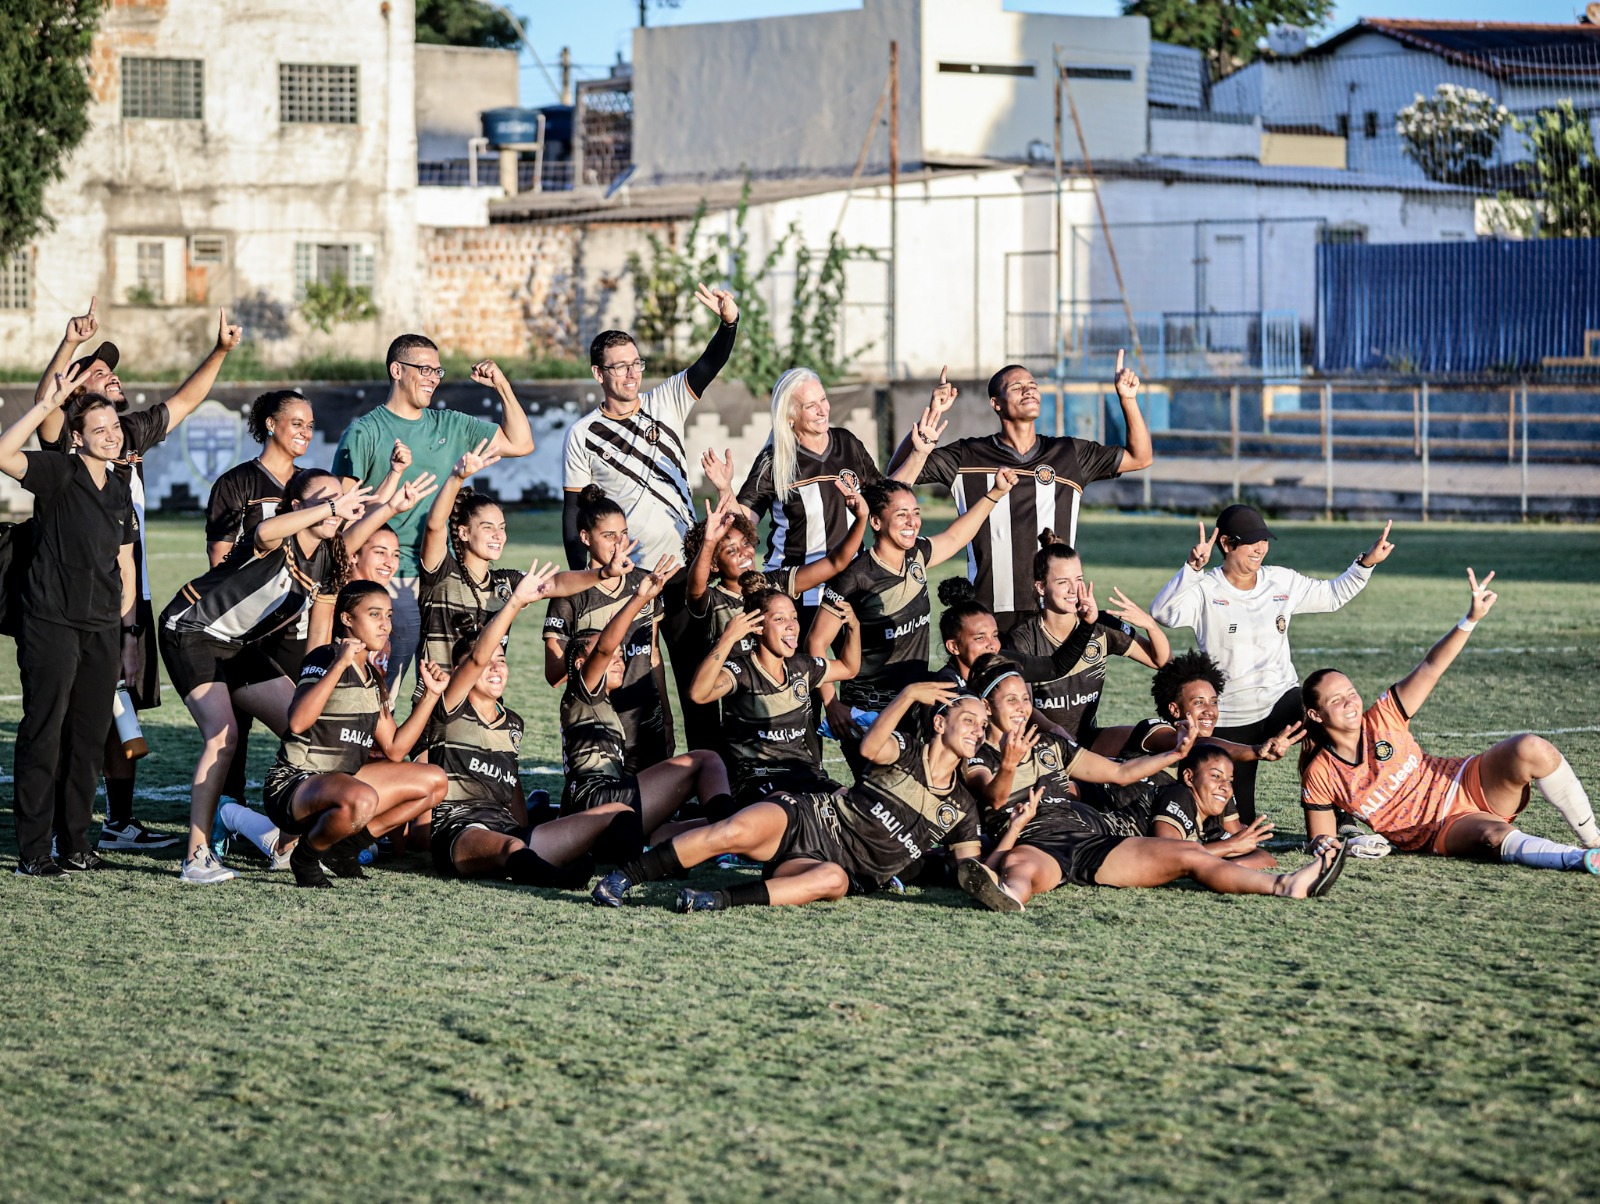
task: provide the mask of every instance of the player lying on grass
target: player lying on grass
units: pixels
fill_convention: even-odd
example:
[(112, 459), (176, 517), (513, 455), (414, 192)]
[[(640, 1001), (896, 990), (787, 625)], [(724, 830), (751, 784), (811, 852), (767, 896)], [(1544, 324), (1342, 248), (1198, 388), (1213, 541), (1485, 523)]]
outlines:
[[(1307, 734), (1301, 753), (1302, 800), (1313, 847), (1333, 836), (1336, 809), (1363, 820), (1400, 850), (1514, 863), (1538, 868), (1600, 871), (1600, 835), (1586, 791), (1560, 751), (1542, 736), (1523, 734), (1501, 741), (1479, 755), (1443, 758), (1424, 751), (1411, 732), (1412, 719), (1466, 644), (1471, 631), (1494, 605), (1498, 595), (1489, 588), (1493, 571), (1480, 582), (1469, 567), (1470, 604), (1466, 614), (1406, 677), (1388, 689), (1367, 710), (1349, 677), (1335, 669), (1323, 668), (1308, 676), (1302, 688)], [(1587, 849), (1528, 835), (1511, 823), (1527, 805), (1534, 786), (1560, 813)]]
[[(321, 863), (343, 878), (365, 878), (357, 860), (365, 845), (429, 811), (444, 799), (449, 784), (442, 768), (404, 760), (422, 734), (449, 679), (441, 667), (424, 660), (418, 670), (425, 691), (403, 725), (395, 725), (382, 675), (373, 660), (389, 645), (393, 607), (387, 591), (375, 582), (356, 580), (340, 589), (334, 608), (334, 642), (306, 654), (288, 712), (287, 725), (276, 760), (263, 783), (264, 810), (283, 835), (299, 837), (288, 862), (299, 887), (331, 887)], [(371, 759), (375, 748), (384, 759)]]
[[(1031, 897), (1067, 882), (1084, 886), (1157, 886), (1188, 876), (1220, 894), (1269, 894), (1297, 898), (1326, 894), (1342, 869), (1343, 854), (1336, 843), (1304, 869), (1286, 875), (1266, 875), (1244, 867), (1264, 835), (1255, 827), (1211, 844), (1199, 843), (1204, 819), (1221, 815), (1231, 799), (1231, 761), (1221, 749), (1194, 746), (1194, 731), (1185, 723), (1176, 724), (1177, 744), (1169, 751), (1119, 763), (1025, 727), (1032, 703), (1027, 686), (1013, 664), (998, 657), (980, 663), (972, 685), (987, 699), (989, 720), (986, 743), (964, 772), (970, 788), (985, 802), (982, 825), (995, 844), (985, 861), (959, 865), (957, 873), (961, 887), (990, 910), (1020, 911)], [(1177, 762), (1181, 779), (1117, 811), (1103, 812), (1071, 797), (1068, 779), (1126, 785)]]
[(429, 743), (430, 759), (449, 779), (445, 797), (433, 810), (430, 847), (435, 870), (443, 876), (504, 878), (523, 886), (576, 886), (586, 884), (595, 855), (608, 862), (631, 859), (644, 847), (640, 813), (624, 801), (610, 802), (530, 828), (517, 768), (524, 727), (522, 718), (502, 703), (510, 675), (504, 646), (516, 616), (528, 605), (548, 595), (559, 574), (556, 565), (535, 563), (476, 637), (466, 636), (457, 641), (454, 670), (433, 717)]
[[(870, 767), (853, 788), (833, 795), (779, 794), (739, 811), (724, 821), (684, 833), (604, 877), (592, 893), (596, 903), (619, 908), (634, 884), (675, 877), (705, 861), (730, 852), (764, 863), (763, 880), (714, 891), (680, 890), (675, 905), (678, 911), (718, 910), (741, 905), (797, 905), (874, 891), (940, 842), (959, 860), (977, 856), (981, 850), (975, 803), (959, 775), (959, 766), (974, 755), (983, 738), (987, 711), (980, 700), (939, 682), (920, 682), (907, 687), (879, 714), (862, 741), (861, 752)], [(929, 708), (929, 717), (910, 735), (896, 729), (917, 703)]]

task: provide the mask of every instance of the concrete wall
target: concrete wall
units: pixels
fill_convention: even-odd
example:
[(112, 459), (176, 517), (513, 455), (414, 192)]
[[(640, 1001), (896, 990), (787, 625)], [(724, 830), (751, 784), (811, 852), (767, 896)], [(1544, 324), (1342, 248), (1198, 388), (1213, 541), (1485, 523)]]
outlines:
[[(259, 294), (289, 322), (289, 337), (260, 344), (269, 363), (336, 347), (346, 355), (380, 356), (393, 320), (415, 310), (418, 273), (414, 210), (413, 2), (327, 4), (317, 0), (281, 0), (271, 6), (220, 5), (204, 0), (114, 1), (105, 12), (91, 53), (91, 131), (67, 163), (67, 178), (48, 189), (46, 206), (58, 225), (33, 245), (35, 283), (30, 311), (0, 311), (0, 343), (6, 363), (31, 366), (45, 360), (67, 319), (97, 294), (102, 333), (122, 345), (128, 367), (164, 368), (193, 363), (215, 337), (216, 309)], [(294, 311), (295, 243), (346, 242), (370, 249), (375, 259), (374, 295), (383, 319), (338, 327), (333, 338), (310, 333)], [(121, 115), (121, 59), (125, 55), (204, 61), (202, 120), (124, 120)], [(283, 124), (279, 118), (279, 63), (349, 63), (360, 66), (358, 124)], [(168, 278), (183, 281), (184, 289), (159, 306), (129, 304), (130, 249), (142, 240), (166, 244)], [(188, 259), (192, 235), (221, 235), (227, 242), (222, 264), (201, 267)], [(271, 323), (257, 323), (245, 333), (261, 335)]]
[(1167, 113), (1151, 109), (1149, 128), (1149, 150), (1152, 155), (1197, 158), (1239, 159), (1260, 160), (1262, 155), (1263, 137), (1259, 119), (1247, 123), (1207, 120)]
[(519, 105), (518, 52), (509, 50), (418, 44), (415, 49), (416, 117), (419, 159), (427, 160), (463, 158), (467, 153), (466, 140), (481, 135), (481, 110)]

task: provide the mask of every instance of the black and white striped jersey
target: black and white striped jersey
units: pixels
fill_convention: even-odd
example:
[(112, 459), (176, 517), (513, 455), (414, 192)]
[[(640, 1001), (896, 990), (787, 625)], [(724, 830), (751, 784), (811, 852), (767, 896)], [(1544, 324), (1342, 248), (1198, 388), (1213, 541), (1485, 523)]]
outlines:
[[(881, 479), (881, 475), (868, 450), (852, 432), (841, 428), (830, 428), (828, 449), (820, 456), (798, 446), (796, 479), (786, 498), (778, 499), (773, 484), (773, 448), (770, 441), (760, 450), (738, 495), (738, 502), (754, 512), (758, 520), (770, 513), (772, 518), (766, 561), (767, 568), (798, 567), (819, 559), (844, 539), (852, 518), (837, 484), (841, 479), (856, 489)], [(817, 606), (821, 587), (808, 591), (802, 603)]]
[(917, 483), (948, 486), (960, 514), (990, 489), (998, 468), (1012, 467), (1020, 476), (1018, 483), (995, 508), (968, 548), (968, 571), (980, 601), (998, 614), (1032, 610), (1036, 607), (1032, 565), (1042, 531), (1053, 528), (1058, 538), (1075, 545), (1082, 489), (1091, 482), (1116, 477), (1125, 449), (1068, 437), (1039, 436), (1026, 454), (1019, 454), (997, 434), (964, 439), (931, 452)]
[(233, 466), (214, 482), (207, 500), (205, 537), (210, 543), (229, 542), (237, 545), (249, 538), (260, 523), (275, 516), (281, 506), (285, 484), (268, 471), (257, 458)]
[(177, 632), (195, 632), (238, 645), (258, 641), (296, 624), (312, 599), (332, 601), (335, 596), (333, 555), (325, 540), (308, 556), (301, 552), (298, 537), (289, 537), (272, 551), (260, 552), (250, 543), (239, 544), (220, 564), (183, 586), (161, 615), (162, 626)]
[(567, 492), (578, 492), (591, 483), (598, 484), (625, 512), (629, 533), (640, 545), (633, 557), (637, 564), (652, 566), (665, 554), (681, 560), (683, 535), (696, 519), (688, 479), (689, 458), (685, 448), (684, 427), (696, 399), (683, 372), (679, 373), (641, 395), (637, 411), (626, 419), (609, 418), (598, 408), (576, 421), (565, 436), (563, 486)]

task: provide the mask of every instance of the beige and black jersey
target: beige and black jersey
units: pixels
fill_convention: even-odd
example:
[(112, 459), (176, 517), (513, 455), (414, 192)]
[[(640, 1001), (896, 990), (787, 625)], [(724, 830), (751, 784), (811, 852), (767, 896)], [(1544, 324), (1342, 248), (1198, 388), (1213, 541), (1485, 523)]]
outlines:
[(419, 581), (418, 598), (421, 620), (424, 657), (447, 669), (453, 666), (452, 651), (457, 640), (464, 635), (475, 635), (505, 604), (525, 573), (509, 568), (491, 568), (484, 579), (474, 580), (451, 551), (447, 551), (436, 570), (431, 572), (423, 567)]
[(881, 711), (907, 686), (928, 676), (930, 606), (928, 590), (928, 563), (932, 555), (931, 541), (921, 537), (905, 555), (901, 571), (890, 570), (878, 556), (876, 548), (863, 551), (827, 586), (826, 595), (844, 600), (853, 608), (861, 627), (861, 667), (855, 678), (838, 684), (839, 697), (846, 704), (867, 711)]
[(430, 763), (440, 766), (449, 778), (445, 801), (433, 812), (438, 825), (457, 812), (503, 811), (507, 821), (513, 817), (513, 804), (522, 797), (518, 763), (524, 728), (520, 715), (500, 706), (493, 721), (484, 721), (469, 696), (454, 710), (445, 710), (441, 700), (432, 719), (428, 747)]
[(921, 736), (893, 733), (901, 751), (894, 763), (872, 766), (841, 800), (837, 809), (842, 842), (853, 862), (843, 868), (881, 885), (939, 844), (959, 844), (979, 841), (978, 807), (957, 772), (948, 787), (938, 790), (930, 784), (927, 766), (928, 746)]
[[(380, 676), (369, 667), (346, 665), (334, 690), (311, 726), (304, 733), (286, 732), (269, 777), (306, 774), (354, 774), (369, 760), (380, 720), (386, 709)], [(324, 645), (305, 654), (295, 692), (296, 698), (322, 681), (338, 657), (337, 645)]]
[[(600, 632), (615, 614), (632, 599), (647, 574), (637, 567), (621, 580), (596, 585), (570, 596), (552, 598), (548, 605), (543, 630), (544, 637), (555, 637), (564, 655), (573, 636), (584, 631)], [(611, 703), (619, 713), (630, 713), (640, 718), (641, 726), (661, 724), (661, 699), (652, 673), (653, 622), (660, 613), (661, 601), (659, 595), (644, 606), (625, 638), (620, 649), (625, 664), (623, 684), (611, 697)]]
[[(1096, 729), (1095, 722), (1109, 656), (1125, 654), (1134, 642), (1131, 628), (1117, 621), (1100, 618), (1083, 642), (1081, 654), (1070, 669), (1048, 680), (1030, 682), (1035, 707), (1081, 744), (1092, 743)], [(1036, 617), (1018, 624), (1005, 638), (1005, 647), (1035, 658), (1051, 659), (1064, 642), (1072, 641), (1077, 629), (1063, 641), (1058, 641), (1045, 629), (1042, 618)]]
[(813, 694), (826, 675), (826, 660), (798, 653), (784, 660), (779, 676), (769, 675), (755, 655), (729, 657), (722, 671), (734, 680), (734, 690), (721, 700), (726, 749), (731, 758), (736, 798), (754, 799), (777, 790), (808, 792), (832, 788), (822, 767), (820, 738), (814, 721)]
[(599, 777), (619, 779), (624, 778), (628, 734), (621, 718), (612, 703), (606, 682), (603, 676), (597, 689), (591, 692), (586, 687), (581, 673), (572, 673), (568, 676), (560, 707), (564, 772), (569, 792), (583, 780)]
[[(1035, 816), (1024, 828), (1017, 842), (1038, 845), (1050, 844), (1088, 833), (1085, 822), (1074, 810), (1081, 805), (1071, 797), (1069, 774), (1083, 752), (1073, 741), (1041, 732), (1039, 740), (1025, 761), (1015, 769), (1010, 792), (1004, 807), (983, 806), (981, 818), (985, 836), (998, 841), (1005, 833), (1016, 808), (1026, 802), (1032, 790), (1042, 784), (1044, 792)], [(969, 764), (983, 767), (998, 776), (1002, 763), (1001, 748), (986, 741)]]
[(252, 543), (240, 544), (218, 565), (185, 585), (162, 613), (161, 624), (177, 633), (194, 632), (233, 644), (252, 643), (295, 626), (313, 598), (333, 601), (335, 571), (332, 553), (325, 540), (308, 556), (301, 552), (297, 537), (289, 537), (272, 551), (258, 551)]
[[(699, 605), (686, 604), (690, 616), (703, 624), (705, 637), (703, 655), (710, 651), (734, 617), (744, 610), (743, 595), (717, 583), (711, 583)], [(765, 573), (768, 579), (793, 599), (795, 595), (795, 580), (800, 568), (794, 567)], [(749, 655), (755, 651), (756, 638), (747, 636), (739, 641), (732, 651), (734, 655)]]

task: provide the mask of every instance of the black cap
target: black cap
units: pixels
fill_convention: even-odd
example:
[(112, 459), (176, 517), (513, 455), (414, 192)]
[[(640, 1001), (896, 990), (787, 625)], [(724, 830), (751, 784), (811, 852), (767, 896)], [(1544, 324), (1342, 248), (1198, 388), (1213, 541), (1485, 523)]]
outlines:
[(1252, 507), (1236, 504), (1225, 508), (1218, 517), (1216, 527), (1218, 534), (1240, 543), (1250, 544), (1275, 538), (1257, 511)]
[(87, 371), (94, 361), (103, 362), (109, 370), (114, 372), (120, 359), (120, 354), (116, 345), (110, 342), (104, 342), (91, 354), (80, 358), (72, 365), (82, 371)]

